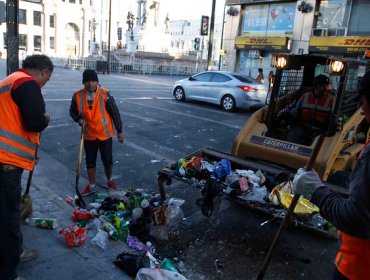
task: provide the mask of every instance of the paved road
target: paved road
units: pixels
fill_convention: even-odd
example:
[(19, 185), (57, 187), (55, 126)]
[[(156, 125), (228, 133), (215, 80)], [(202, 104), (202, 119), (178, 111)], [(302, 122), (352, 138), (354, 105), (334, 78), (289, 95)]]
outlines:
[[(217, 107), (204, 104), (180, 103), (173, 100), (171, 92), (173, 83), (180, 77), (158, 76), (123, 75), (99, 75), (101, 85), (110, 89), (115, 98), (124, 123), (124, 132), (125, 142), (122, 146), (115, 140), (114, 147), (114, 176), (119, 186), (126, 187), (136, 186), (156, 188), (156, 173), (166, 163), (174, 161), (186, 155), (204, 147), (211, 147), (222, 151), (229, 152), (234, 138), (250, 115), (246, 112), (227, 113)], [(82, 73), (78, 71), (56, 69), (51, 79), (44, 89), (44, 93), (47, 109), (52, 114), (52, 122), (42, 135), (42, 150), (52, 155), (56, 159), (71, 169), (75, 168), (77, 156), (80, 130), (69, 116), (69, 110), (70, 100), (73, 92), (82, 87), (81, 81)], [(103, 168), (98, 168), (97, 180), (101, 183), (105, 183)], [(56, 192), (62, 196), (62, 190), (56, 187)]]
[[(209, 147), (225, 152), (230, 152), (233, 140), (251, 113), (243, 111), (228, 114), (217, 107), (199, 103), (175, 102), (171, 96), (172, 84), (180, 77), (159, 76), (113, 75), (99, 75), (100, 83), (111, 90), (117, 102), (124, 124), (125, 144), (114, 142), (114, 178), (121, 188), (138, 187), (157, 191), (156, 174), (165, 165), (204, 147)], [(218, 220), (219, 224), (211, 226), (199, 212), (192, 199), (199, 197), (199, 190), (192, 191), (179, 184), (174, 184), (172, 191), (177, 195), (186, 197), (185, 214), (190, 226), (157, 248), (166, 257), (177, 257), (184, 262), (188, 279), (216, 279), (213, 263), (219, 257), (225, 265), (225, 279), (254, 279), (278, 227), (275, 222), (260, 226), (267, 218), (236, 206), (225, 203)], [(50, 125), (42, 134), (40, 154), (41, 160), (36, 169), (33, 182), (35, 188), (34, 194), (38, 199), (35, 212), (40, 215), (50, 214), (60, 219), (62, 225), (70, 224), (68, 209), (63, 205), (62, 196), (74, 194), (75, 171), (78, 149), (80, 128), (69, 117), (69, 105), (73, 92), (82, 87), (82, 72), (77, 70), (55, 69), (51, 80), (43, 89), (47, 110), (51, 113), (52, 121)], [(27, 243), (39, 247), (41, 253), (36, 265), (32, 264), (21, 266), (23, 275), (30, 275), (29, 279), (50, 279), (49, 275), (58, 275), (54, 279), (86, 279), (95, 276), (91, 279), (125, 279), (123, 274), (106, 261), (123, 248), (117, 243), (107, 252), (92, 251), (90, 244), (79, 250), (64, 250), (58, 234), (54, 232), (48, 238), (25, 227)], [(277, 253), (266, 279), (330, 279), (333, 258), (337, 247), (335, 242), (309, 233), (295, 230), (286, 235)], [(103, 169), (99, 162), (97, 177), (98, 183), (105, 184)], [(52, 252), (52, 257), (39, 243), (44, 238), (48, 239), (46, 243), (49, 248), (56, 246)], [(80, 187), (87, 183), (84, 167)], [(79, 273), (79, 266), (83, 266), (85, 270), (90, 270), (87, 275)], [(5, 64), (0, 62), (0, 73), (5, 73)], [(46, 264), (48, 271), (43, 275)]]

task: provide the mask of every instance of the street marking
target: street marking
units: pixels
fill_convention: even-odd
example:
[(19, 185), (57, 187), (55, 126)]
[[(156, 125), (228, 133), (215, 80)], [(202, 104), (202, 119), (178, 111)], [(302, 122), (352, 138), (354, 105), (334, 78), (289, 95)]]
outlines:
[(115, 78), (123, 80), (130, 80), (139, 81), (143, 83), (154, 84), (162, 85), (171, 86), (175, 83), (173, 82), (169, 83), (159, 82), (151, 80), (148, 80), (148, 77), (142, 78), (135, 78), (131, 76), (127, 75), (123, 76), (112, 76), (110, 77)]
[(196, 116), (189, 114), (167, 109), (154, 106), (146, 105), (145, 104), (128, 101), (126, 102), (129, 103), (136, 104), (138, 105), (155, 109), (172, 113), (183, 116), (197, 119), (201, 120), (218, 124), (226, 126), (231, 128), (240, 130), (242, 128), (241, 126), (233, 125), (232, 125), (218, 121), (217, 121), (207, 118)]
[[(116, 98), (114, 99), (120, 101), (127, 100), (156, 100), (154, 99), (163, 100), (171, 100), (174, 98), (170, 97), (162, 97), (158, 96), (160, 97), (128, 97), (120, 98)], [(63, 98), (57, 98), (53, 99), (51, 98), (47, 98), (43, 100), (46, 102), (59, 102), (59, 101), (63, 102), (67, 101), (71, 101), (71, 98), (67, 99)]]
[[(130, 147), (151, 157), (151, 158), (158, 159), (165, 162), (166, 163), (171, 163), (176, 161), (178, 159), (173, 159), (163, 155), (156, 153), (151, 150), (145, 148), (128, 141), (127, 142), (125, 139), (124, 144)], [(160, 146), (159, 148), (164, 147), (162, 148), (166, 148), (164, 146)]]

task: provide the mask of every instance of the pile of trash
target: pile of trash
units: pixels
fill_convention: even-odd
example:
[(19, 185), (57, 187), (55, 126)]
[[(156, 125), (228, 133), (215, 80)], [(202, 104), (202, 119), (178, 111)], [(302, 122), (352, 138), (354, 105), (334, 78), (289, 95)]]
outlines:
[[(186, 280), (175, 265), (167, 258), (161, 258), (157, 253), (153, 244), (160, 240), (168, 240), (169, 231), (176, 229), (183, 219), (182, 207), (184, 200), (172, 198), (163, 202), (158, 195), (153, 195), (138, 189), (131, 189), (124, 191), (112, 191), (105, 193), (94, 193), (93, 201), (87, 205), (86, 209), (77, 207), (73, 198), (67, 196), (63, 199), (74, 207), (71, 217), (74, 224), (60, 230), (59, 233), (64, 236), (67, 247), (78, 247), (84, 245), (88, 237), (87, 231), (93, 232), (88, 236), (96, 235), (89, 241), (104, 250), (109, 240), (125, 242), (131, 250), (120, 253), (113, 262), (117, 267), (121, 268), (124, 272), (138, 280), (145, 279), (175, 279)], [(35, 226), (52, 229), (56, 228), (56, 219), (40, 219), (34, 218), (27, 221)], [(163, 278), (157, 278), (158, 274)]]
[[(260, 170), (255, 171), (251, 170), (236, 169), (232, 169), (230, 161), (223, 159), (219, 161), (210, 162), (201, 157), (193, 157), (190, 159), (181, 159), (169, 167), (173, 177), (178, 178), (193, 186), (201, 187), (202, 197), (196, 201), (201, 208), (202, 213), (208, 217), (214, 214), (218, 209), (222, 198), (226, 197), (230, 199), (243, 202), (243, 204), (280, 218), (284, 217), (293, 197), (292, 182), (289, 174), (285, 172), (281, 172), (275, 176), (270, 176), (264, 173)], [(294, 211), (295, 224), (299, 224), (326, 232), (330, 235), (335, 235), (336, 230), (334, 226), (320, 216), (318, 207), (303, 197), (301, 196)]]

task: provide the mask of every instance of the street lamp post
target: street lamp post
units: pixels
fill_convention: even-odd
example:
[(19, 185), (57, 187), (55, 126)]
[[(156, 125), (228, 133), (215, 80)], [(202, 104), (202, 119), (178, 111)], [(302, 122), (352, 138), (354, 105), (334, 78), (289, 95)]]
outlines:
[(19, 0), (6, 0), (6, 17), (7, 37), (6, 41), (7, 45), (7, 75), (11, 74), (19, 68), (19, 56), (18, 51), (19, 47), (18, 30), (18, 8)]
[(208, 52), (207, 65), (207, 69), (210, 70), (211, 66), (212, 54), (213, 44), (214, 30), (215, 12), (216, 0), (213, 0), (212, 7), (211, 19), (210, 28), (210, 32), (208, 46)]
[(111, 39), (111, 6), (112, 2), (113, 1), (109, 0), (109, 18), (108, 35), (108, 45), (107, 62), (107, 74), (109, 74), (110, 66), (110, 55)]
[[(223, 16), (222, 27), (221, 36), (220, 51), (222, 50), (223, 46), (223, 39), (224, 29), (225, 21), (225, 17), (226, 1), (224, 5)], [(219, 61), (218, 70), (222, 69), (221, 68), (221, 63), (222, 57), (221, 52), (219, 56)]]

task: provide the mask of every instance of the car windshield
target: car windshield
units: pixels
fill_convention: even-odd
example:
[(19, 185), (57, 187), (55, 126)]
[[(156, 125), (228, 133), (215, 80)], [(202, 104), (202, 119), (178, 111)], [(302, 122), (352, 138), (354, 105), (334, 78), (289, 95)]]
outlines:
[(233, 77), (244, 83), (260, 84), (262, 83), (252, 78), (245, 76), (238, 75), (234, 74), (232, 74)]

